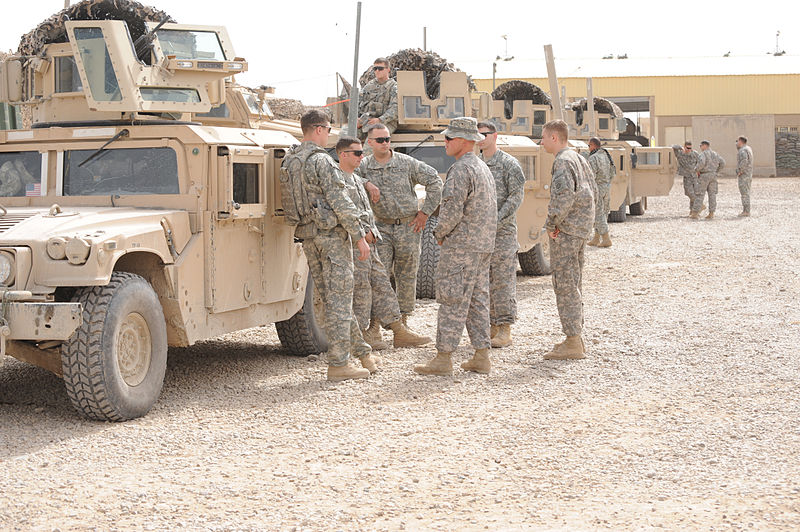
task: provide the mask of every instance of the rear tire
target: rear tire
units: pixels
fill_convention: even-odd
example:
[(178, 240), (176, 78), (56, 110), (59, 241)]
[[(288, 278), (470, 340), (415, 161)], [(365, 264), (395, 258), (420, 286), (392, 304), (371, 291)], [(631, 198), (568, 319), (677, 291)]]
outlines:
[(288, 354), (295, 356), (304, 356), (321, 353), (327, 350), (328, 346), (326, 334), (322, 325), (324, 318), (322, 314), (322, 303), (315, 293), (313, 280), (309, 271), (303, 306), (297, 313), (287, 320), (274, 323), (282, 345)]
[(518, 260), (523, 274), (528, 275), (541, 276), (550, 275), (552, 271), (549, 254), (549, 236), (547, 236), (543, 242), (535, 245), (534, 247), (526, 252), (518, 253)]
[(645, 200), (643, 199), (640, 201), (629, 205), (629, 214), (633, 216), (640, 216), (645, 214)]
[(440, 247), (436, 241), (434, 235), (434, 231), (438, 224), (438, 217), (431, 215), (428, 219), (421, 236), (421, 243), (420, 258), (417, 275), (416, 297), (420, 299), (435, 299), (436, 295), (435, 290), (435, 274), (439, 259)]
[(611, 211), (608, 216), (607, 221), (611, 223), (624, 223), (626, 220), (626, 205), (627, 204), (623, 203), (618, 210)]

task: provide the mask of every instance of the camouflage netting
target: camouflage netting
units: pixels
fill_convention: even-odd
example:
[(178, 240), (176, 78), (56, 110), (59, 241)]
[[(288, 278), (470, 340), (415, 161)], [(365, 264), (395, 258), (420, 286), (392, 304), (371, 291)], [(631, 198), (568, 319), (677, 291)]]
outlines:
[(531, 100), (536, 105), (551, 105), (551, 98), (539, 86), (520, 80), (511, 80), (500, 85), (490, 94), (494, 100), (504, 100), (504, 112), (507, 119), (511, 119), (513, 114), (513, 102), (516, 100)]
[[(594, 107), (596, 112), (611, 114), (613, 118), (623, 118), (623, 111), (614, 103), (604, 98), (596, 97), (594, 99)], [(586, 111), (588, 106), (586, 97), (571, 104), (572, 109), (577, 111), (579, 109)]]
[(22, 37), (17, 53), (21, 55), (40, 55), (45, 45), (53, 43), (67, 42), (66, 30), (63, 23), (67, 20), (122, 20), (127, 23), (131, 36), (134, 42), (146, 32), (145, 22), (159, 22), (166, 18), (168, 22), (177, 22), (163, 11), (142, 4), (131, 0), (84, 0), (53, 15), (44, 21), (31, 31)]
[[(387, 57), (390, 62), (392, 70), (391, 76), (395, 79), (397, 70), (414, 71), (423, 71), (426, 87), (426, 92), (429, 98), (434, 99), (438, 97), (440, 81), (439, 74), (444, 71), (453, 72), (461, 72), (453, 64), (449, 63), (435, 52), (427, 51), (417, 48), (410, 48), (401, 50)], [(359, 77), (359, 82), (362, 87), (369, 81), (374, 78), (374, 73), (370, 67)], [(468, 75), (468, 82), (471, 90), (475, 90), (476, 86)]]

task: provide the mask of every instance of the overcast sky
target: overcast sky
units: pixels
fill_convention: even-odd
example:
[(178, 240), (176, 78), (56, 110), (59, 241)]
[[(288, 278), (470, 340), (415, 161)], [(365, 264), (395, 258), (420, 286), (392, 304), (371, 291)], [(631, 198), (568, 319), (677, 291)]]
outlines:
[[(552, 44), (557, 58), (596, 58), (627, 53), (629, 57), (719, 57), (730, 50), (731, 55), (761, 56), (776, 49), (776, 31), (780, 31), (780, 48), (794, 56), (800, 56), (800, 3), (795, 0), (748, 2), (716, 1), (625, 2), (611, 1), (548, 3), (561, 11), (547, 11), (544, 2), (524, 1), (465, 2), (406, 0), (363, 0), (359, 73), (370, 65), (375, 56), (388, 55), (400, 49), (423, 46), (423, 27), (427, 27), (427, 46), (477, 78), (491, 78), (491, 63), (496, 56), (506, 56), (506, 41), (502, 36), (507, 34), (507, 54), (518, 59), (542, 58), (544, 44)], [(263, 1), (231, 0), (211, 1), (164, 0), (141, 3), (157, 6), (182, 23), (226, 25), (237, 54), (249, 60), (250, 71), (237, 79), (245, 85), (273, 85), (279, 96), (299, 98), (307, 104), (319, 104), (336, 93), (336, 71), (352, 79), (355, 30), (356, 0)], [(23, 2), (3, 2), (4, 14), (0, 18), (0, 50), (16, 50), (21, 36), (64, 6), (63, 0), (27, 0)], [(504, 64), (499, 64), (497, 76), (502, 79)]]

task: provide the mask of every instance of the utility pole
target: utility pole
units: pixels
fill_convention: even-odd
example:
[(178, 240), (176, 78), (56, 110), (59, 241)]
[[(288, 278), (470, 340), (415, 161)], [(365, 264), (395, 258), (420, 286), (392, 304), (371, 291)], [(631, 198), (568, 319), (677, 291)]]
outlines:
[(354, 64), (353, 69), (353, 80), (350, 95), (347, 132), (349, 136), (355, 137), (357, 134), (357, 127), (359, 96), (358, 79), (358, 68), (360, 37), (361, 9), (362, 3), (360, 0), (357, 4), (357, 13), (355, 39)]
[(423, 50), (426, 51), (427, 51), (427, 27), (423, 27)]
[(552, 45), (548, 44), (544, 46), (544, 50), (547, 67), (550, 88), (552, 104), (554, 112), (554, 118), (563, 120), (564, 116), (563, 111), (563, 106), (560, 97), (555, 68)]
[(68, 9), (66, 8), (70, 7), (70, 0), (64, 0), (64, 9)]

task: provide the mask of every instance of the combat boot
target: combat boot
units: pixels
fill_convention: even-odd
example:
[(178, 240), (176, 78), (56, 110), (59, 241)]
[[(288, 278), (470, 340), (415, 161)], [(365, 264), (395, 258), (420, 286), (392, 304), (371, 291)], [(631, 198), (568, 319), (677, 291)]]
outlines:
[(403, 324), (401, 320), (395, 322), (388, 325), (388, 327), (392, 330), (394, 335), (393, 344), (395, 348), (412, 347), (420, 346), (431, 342), (433, 340), (430, 337), (419, 335), (410, 330), (407, 326)]
[(606, 233), (602, 235), (602, 240), (598, 246), (598, 247), (603, 248), (607, 248), (612, 246), (612, 244), (609, 233)]
[(555, 346), (552, 351), (544, 355), (544, 360), (558, 360), (581, 359), (585, 358), (585, 346), (581, 336), (568, 336), (565, 341)]
[(488, 374), (491, 369), (491, 364), (489, 356), (489, 349), (486, 348), (476, 350), (472, 358), (469, 360), (461, 364), (461, 368), (465, 370), (483, 374)]
[(382, 362), (382, 359), (375, 355), (370, 354), (363, 356), (359, 359), (363, 368), (369, 371), (370, 374), (373, 374), (377, 372), (378, 368)]
[(701, 208), (698, 212), (698, 215), (705, 211), (706, 209), (706, 205), (702, 203)]
[(743, 211), (737, 216), (740, 217), (748, 217), (750, 216), (750, 212), (748, 211)]
[(443, 376), (452, 375), (453, 371), (452, 361), (452, 357), (450, 352), (437, 351), (437, 355), (426, 364), (422, 365), (415, 365), (413, 369), (416, 373), (424, 375), (436, 375)]
[(510, 324), (502, 324), (497, 326), (497, 334), (491, 338), (491, 346), (494, 348), (500, 348), (508, 346), (512, 344), (512, 341), (510, 328)]
[(587, 245), (592, 246), (597, 246), (600, 242), (601, 237), (599, 233), (598, 232), (594, 232), (593, 238), (587, 243)]
[(699, 213), (694, 211), (692, 211), (689, 216), (690, 219), (699, 219)]
[(403, 325), (407, 327), (408, 326), (407, 322), (408, 318), (411, 314), (410, 313), (408, 314), (401, 314), (401, 321)]
[(714, 214), (713, 212), (709, 212), (705, 219), (710, 220), (712, 220), (714, 218)]
[(382, 339), (380, 326), (377, 320), (371, 320), (369, 328), (362, 330), (362, 335), (365, 342), (370, 345), (373, 350), (384, 350), (389, 348), (389, 345)]
[(491, 325), (490, 328), (490, 339), (495, 337), (497, 334), (498, 330), (498, 326), (496, 325)]
[(351, 379), (360, 379), (369, 377), (370, 373), (369, 369), (362, 369), (354, 367), (348, 360), (348, 363), (342, 366), (335, 366), (329, 365), (327, 372), (327, 381), (341, 381)]

